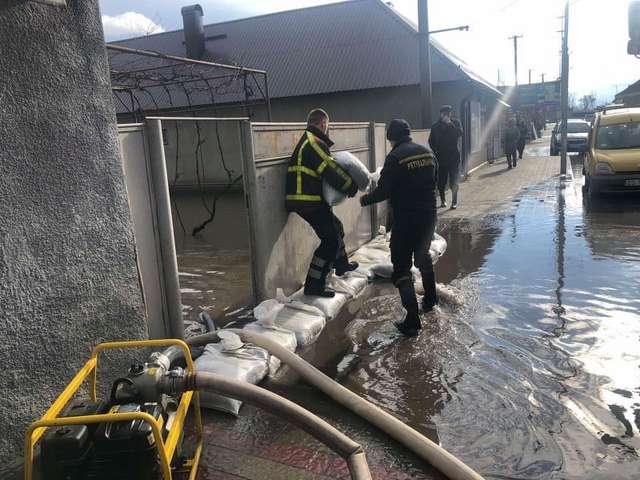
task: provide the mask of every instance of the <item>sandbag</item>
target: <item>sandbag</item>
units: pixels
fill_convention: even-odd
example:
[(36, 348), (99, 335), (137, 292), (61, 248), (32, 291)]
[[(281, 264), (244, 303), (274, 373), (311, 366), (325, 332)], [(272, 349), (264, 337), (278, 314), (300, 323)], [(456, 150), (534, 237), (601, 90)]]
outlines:
[(431, 243), (429, 252), (434, 266), (438, 261), (445, 253), (447, 248), (447, 243), (445, 239), (437, 233), (435, 232)]
[(315, 342), (320, 335), (326, 324), (325, 316), (321, 310), (297, 301), (293, 301), (284, 305), (273, 324), (279, 327), (294, 332), (298, 346), (303, 347)]
[[(230, 332), (218, 331), (222, 341), (220, 343), (208, 344), (205, 348), (203, 354), (195, 360), (196, 371), (206, 372), (219, 374), (234, 380), (247, 382), (255, 385), (264, 379), (269, 369), (269, 353), (262, 348), (249, 344), (242, 343), (237, 335)], [(202, 407), (220, 411), (237, 416), (242, 405), (242, 401), (230, 398), (210, 392), (202, 391), (200, 395), (200, 403)]]
[[(368, 244), (360, 248), (353, 257), (355, 260), (360, 262), (373, 277), (388, 279), (392, 278), (393, 266), (390, 260), (390, 252), (389, 245), (385, 237), (379, 236)], [(446, 251), (447, 243), (443, 237), (436, 233), (434, 233), (429, 252), (433, 264), (435, 265)], [(415, 267), (412, 267), (412, 272), (417, 275), (420, 271)]]
[[(263, 325), (259, 322), (254, 322), (245, 326), (243, 330), (259, 333), (291, 352), (295, 352), (298, 344), (295, 333), (289, 330), (271, 325), (267, 326)], [(270, 354), (269, 361), (269, 375), (273, 376), (281, 366), (281, 362), (280, 359)]]
[(391, 279), (393, 272), (393, 266), (391, 262), (387, 263), (382, 263), (374, 265), (370, 268), (371, 273), (376, 277), (386, 279)]
[(277, 289), (277, 293), (276, 298), (264, 301), (255, 308), (253, 314), (260, 324), (266, 327), (274, 327), (286, 329), (294, 333), (296, 337), (297, 344), (302, 347), (315, 342), (327, 323), (323, 311), (310, 305), (296, 301), (296, 299), (285, 296), (282, 289)]
[[(368, 187), (371, 181), (368, 169), (357, 157), (349, 152), (343, 151), (333, 155), (334, 161), (349, 174), (360, 191), (365, 191)], [(323, 197), (329, 205), (334, 206), (343, 202), (346, 198), (346, 194), (334, 188), (323, 180)]]
[(354, 270), (356, 271), (347, 272), (341, 277), (331, 274), (327, 280), (327, 287), (335, 292), (347, 294), (352, 298), (358, 297), (366, 287), (369, 282), (369, 279), (367, 273), (361, 270)]
[[(273, 326), (278, 315), (283, 308), (286, 301), (285, 302), (278, 298), (274, 299), (269, 299), (262, 302), (254, 308), (253, 313), (254, 318), (260, 323), (267, 326)], [(278, 290), (278, 294), (280, 294), (280, 290)]]
[(326, 321), (330, 321), (338, 315), (341, 310), (352, 297), (350, 294), (344, 293), (336, 293), (333, 298), (325, 298), (314, 296), (306, 296), (302, 288), (301, 290), (295, 293), (292, 297), (295, 301), (315, 308), (321, 311), (325, 317)]

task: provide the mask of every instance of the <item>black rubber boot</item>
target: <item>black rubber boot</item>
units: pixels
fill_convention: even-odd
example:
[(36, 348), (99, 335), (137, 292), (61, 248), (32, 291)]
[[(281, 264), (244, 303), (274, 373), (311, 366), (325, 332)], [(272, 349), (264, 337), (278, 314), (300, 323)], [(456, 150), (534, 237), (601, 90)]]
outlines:
[(396, 324), (396, 328), (404, 335), (408, 337), (414, 337), (418, 336), (420, 332), (420, 328), (416, 328), (412, 327), (409, 323), (408, 325), (405, 319), (405, 322), (400, 323)]
[(335, 292), (326, 289), (326, 279), (333, 266), (331, 263), (324, 260), (316, 255), (312, 260), (304, 286), (304, 295), (316, 296), (326, 298), (332, 298), (335, 296)]
[(441, 201), (440, 208), (446, 208), (447, 206), (445, 194), (444, 192), (440, 192), (440, 199)]
[(398, 329), (404, 334), (408, 336), (416, 336), (421, 328), (420, 318), (418, 311), (418, 303), (412, 278), (405, 278), (396, 283), (396, 287), (398, 288), (402, 304), (407, 312), (405, 319), (402, 323), (396, 325)]
[(335, 270), (335, 274), (338, 276), (342, 276), (346, 273), (348, 272), (355, 271), (359, 266), (360, 265), (356, 262), (347, 262), (345, 261), (344, 263), (336, 264)]
[(438, 300), (436, 286), (436, 278), (433, 266), (433, 261), (430, 255), (425, 257), (419, 267), (422, 279), (422, 283), (424, 291), (424, 295), (422, 301), (422, 307), (424, 314), (432, 311), (433, 307), (438, 304)]
[(457, 209), (458, 199), (458, 191), (456, 190), (455, 189), (452, 193), (452, 198), (451, 209)]

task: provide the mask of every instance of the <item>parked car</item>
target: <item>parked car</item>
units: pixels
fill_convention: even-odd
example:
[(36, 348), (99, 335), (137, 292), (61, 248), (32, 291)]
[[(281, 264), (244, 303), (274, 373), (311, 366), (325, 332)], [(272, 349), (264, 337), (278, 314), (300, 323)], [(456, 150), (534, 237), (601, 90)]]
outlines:
[(590, 196), (602, 192), (640, 191), (640, 108), (605, 110), (597, 114), (592, 134), (589, 140), (589, 147), (584, 165), (585, 187)]
[[(567, 123), (567, 151), (570, 153), (585, 153), (587, 150), (588, 139), (591, 128), (591, 124), (585, 120), (575, 119), (569, 119)], [(561, 123), (558, 123), (552, 132), (550, 148), (550, 152), (551, 156), (559, 155), (561, 150)]]

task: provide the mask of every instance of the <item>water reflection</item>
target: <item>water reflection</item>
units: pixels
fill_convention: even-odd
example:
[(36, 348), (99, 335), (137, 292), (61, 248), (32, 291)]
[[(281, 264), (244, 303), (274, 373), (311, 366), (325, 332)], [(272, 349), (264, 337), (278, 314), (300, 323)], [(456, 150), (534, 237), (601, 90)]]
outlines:
[(475, 223), (451, 222), (443, 230), (450, 246), (438, 269), (441, 280), (452, 280), (467, 299), (462, 311), (446, 305), (426, 320), (428, 327), (416, 341), (399, 338), (388, 323), (404, 314), (395, 293), (369, 300), (348, 331), (355, 347), (341, 364), (340, 378), (347, 386), (403, 418), (433, 438), (489, 478), (563, 479), (594, 478), (640, 478), (640, 300), (638, 296), (640, 272), (640, 206), (636, 200), (606, 199), (583, 206), (580, 177), (568, 177), (531, 188), (514, 205), (513, 213)]

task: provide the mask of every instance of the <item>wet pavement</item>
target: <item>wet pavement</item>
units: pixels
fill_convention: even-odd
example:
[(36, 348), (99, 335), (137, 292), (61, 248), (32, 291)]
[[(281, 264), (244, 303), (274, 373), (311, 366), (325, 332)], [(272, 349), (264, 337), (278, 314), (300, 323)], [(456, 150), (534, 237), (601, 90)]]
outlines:
[[(583, 204), (579, 160), (573, 159), (574, 176), (555, 178), (529, 188), (512, 201), (512, 211), (475, 220), (453, 219), (440, 226), (450, 245), (437, 269), (440, 280), (455, 285), (465, 302), (460, 310), (445, 305), (425, 318), (426, 328), (417, 340), (399, 339), (390, 323), (403, 315), (396, 294), (373, 298), (366, 303), (349, 331), (354, 346), (341, 365), (340, 378), (344, 385), (390, 411), (440, 443), (486, 477), (527, 479), (640, 478), (640, 281), (640, 198), (609, 197)], [(538, 161), (534, 156), (523, 161)]]
[[(548, 157), (548, 142), (543, 139), (529, 146), (523, 163), (507, 177), (501, 162), (482, 168), (461, 190), (469, 202), (454, 212), (442, 212), (439, 230), (450, 244), (436, 271), (440, 282), (452, 285), (463, 304), (462, 308), (444, 303), (424, 318), (425, 328), (418, 339), (400, 338), (392, 324), (404, 314), (395, 290), (389, 284), (379, 283), (355, 316), (346, 314), (331, 322), (318, 343), (303, 353), (305, 357), (352, 390), (399, 417), (447, 449), (489, 479), (640, 479), (640, 276), (640, 197), (614, 197), (583, 201), (580, 159), (572, 159), (572, 176), (558, 177), (559, 158)], [(287, 423), (246, 405), (238, 419), (206, 411), (207, 447), (199, 479), (349, 478), (341, 459)], [(423, 479), (442, 478), (438, 473), (382, 434), (285, 372), (264, 385), (320, 415), (364, 446), (375, 479)], [(495, 193), (497, 188), (506, 189), (498, 199)]]

